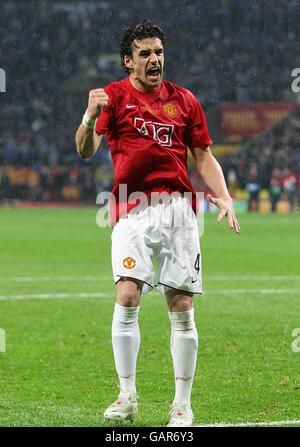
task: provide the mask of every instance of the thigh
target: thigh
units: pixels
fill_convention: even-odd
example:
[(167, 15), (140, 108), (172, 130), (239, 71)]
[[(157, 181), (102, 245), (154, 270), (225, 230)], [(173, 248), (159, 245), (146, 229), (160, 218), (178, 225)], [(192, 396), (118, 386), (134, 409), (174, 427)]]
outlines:
[(151, 257), (152, 253), (150, 248), (145, 244), (145, 240), (142, 222), (138, 221), (133, 218), (122, 218), (115, 226), (112, 233), (112, 265), (114, 280), (117, 283), (122, 277), (127, 278), (131, 278), (144, 283), (143, 293), (146, 293), (154, 287), (154, 272)]

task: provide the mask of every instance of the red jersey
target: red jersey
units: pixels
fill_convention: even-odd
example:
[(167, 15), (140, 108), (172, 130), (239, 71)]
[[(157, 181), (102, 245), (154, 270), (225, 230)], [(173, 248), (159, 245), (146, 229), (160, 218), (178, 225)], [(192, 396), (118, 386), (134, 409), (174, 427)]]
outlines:
[[(151, 192), (194, 192), (187, 171), (187, 146), (192, 150), (197, 147), (206, 147), (212, 143), (206, 123), (205, 115), (201, 106), (197, 99), (191, 92), (168, 81), (163, 80), (154, 92), (141, 92), (133, 87), (128, 77), (120, 81), (111, 83), (104, 88), (109, 98), (109, 102), (97, 120), (95, 128), (98, 135), (105, 134), (110, 149), (115, 170), (114, 186), (112, 191), (118, 204), (118, 193), (120, 184), (127, 184), (128, 197), (131, 193), (140, 191), (150, 196)], [(117, 220), (122, 213), (130, 210), (136, 205), (129, 204), (126, 211), (117, 209), (116, 216)]]

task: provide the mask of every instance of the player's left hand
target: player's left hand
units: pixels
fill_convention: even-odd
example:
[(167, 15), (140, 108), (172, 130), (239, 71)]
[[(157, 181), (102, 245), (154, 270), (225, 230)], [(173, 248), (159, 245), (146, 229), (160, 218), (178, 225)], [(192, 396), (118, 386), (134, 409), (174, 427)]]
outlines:
[(222, 218), (227, 217), (227, 220), (230, 227), (232, 229), (238, 234), (240, 234), (240, 225), (235, 215), (234, 209), (233, 206), (233, 202), (231, 198), (220, 198), (212, 197), (209, 193), (207, 196), (207, 200), (212, 203), (216, 206), (221, 210), (217, 218), (217, 222), (219, 223), (224, 219)]

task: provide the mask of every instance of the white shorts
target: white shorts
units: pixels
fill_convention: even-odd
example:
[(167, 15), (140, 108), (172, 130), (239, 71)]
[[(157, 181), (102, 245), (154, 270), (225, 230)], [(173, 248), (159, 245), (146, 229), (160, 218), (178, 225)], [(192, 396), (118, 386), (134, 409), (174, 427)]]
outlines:
[[(198, 294), (202, 294), (201, 262), (200, 243), (196, 217), (187, 199), (180, 196), (167, 203), (159, 204), (155, 206), (149, 206), (145, 209), (136, 213), (130, 212), (127, 216), (120, 219), (113, 229), (112, 236), (112, 266), (114, 280), (116, 284), (122, 277), (131, 277), (144, 282), (142, 293), (146, 294), (155, 286), (162, 294), (171, 289)], [(175, 226), (170, 224), (170, 215), (173, 223), (175, 214), (179, 212), (184, 216), (183, 224)], [(157, 259), (157, 283), (155, 283), (155, 273), (152, 259)]]

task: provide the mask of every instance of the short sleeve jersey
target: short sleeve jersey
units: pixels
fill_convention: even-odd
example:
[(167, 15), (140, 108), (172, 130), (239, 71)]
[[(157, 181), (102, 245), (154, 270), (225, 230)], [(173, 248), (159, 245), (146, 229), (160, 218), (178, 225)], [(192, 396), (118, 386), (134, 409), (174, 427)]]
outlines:
[(105, 134), (108, 145), (110, 149), (115, 171), (114, 184), (112, 192), (115, 196), (117, 205), (116, 220), (125, 212), (129, 212), (136, 205), (119, 203), (119, 184), (126, 184), (128, 197), (131, 193), (142, 192), (149, 197), (152, 192), (180, 192), (194, 192), (188, 176), (187, 165), (187, 149), (192, 150), (197, 147), (206, 147), (212, 143), (208, 130), (204, 112), (197, 98), (188, 90), (165, 80), (152, 92), (143, 93), (134, 88), (128, 77), (120, 81), (111, 83), (105, 87), (105, 91), (109, 97), (109, 102), (97, 120), (95, 129), (98, 135)]

